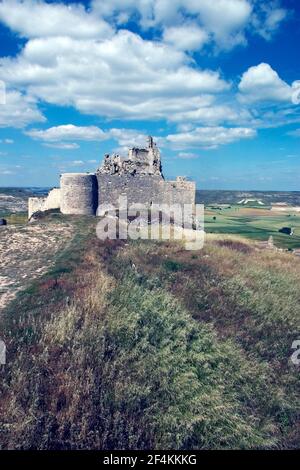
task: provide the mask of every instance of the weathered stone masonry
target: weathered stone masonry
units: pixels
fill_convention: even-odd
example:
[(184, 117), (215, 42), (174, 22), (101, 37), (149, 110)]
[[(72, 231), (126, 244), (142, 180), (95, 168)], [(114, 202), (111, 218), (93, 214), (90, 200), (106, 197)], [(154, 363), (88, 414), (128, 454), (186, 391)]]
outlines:
[(95, 174), (73, 173), (69, 173), (61, 176), (60, 182), (61, 200), (60, 209), (63, 214), (92, 215), (95, 215), (98, 207), (98, 181)]
[(120, 177), (112, 177), (109, 175), (104, 175), (98, 177), (99, 199), (99, 205), (108, 204), (112, 204), (117, 205), (119, 196), (122, 195), (126, 196), (129, 204), (138, 203), (147, 204), (150, 208), (152, 204), (172, 204), (176, 203), (183, 204), (195, 204), (195, 186), (193, 182), (171, 181), (166, 181), (162, 178), (157, 176), (140, 175), (134, 176), (128, 175)]
[(116, 155), (106, 155), (102, 164), (95, 173), (69, 173), (61, 175), (60, 189), (52, 190), (47, 198), (29, 198), (29, 218), (35, 212), (55, 208), (60, 209), (63, 214), (96, 215), (98, 207), (101, 214), (101, 206), (112, 204), (118, 207), (118, 200), (121, 195), (126, 196), (129, 205), (136, 203), (146, 204), (150, 208), (152, 204), (195, 204), (195, 183), (188, 181), (181, 177), (177, 177), (176, 181), (166, 181), (163, 176), (160, 155), (161, 154), (150, 136), (148, 147), (143, 149), (137, 148), (130, 149), (127, 158)]
[(35, 197), (29, 198), (28, 205), (28, 213), (30, 219), (31, 215), (37, 212), (60, 208), (60, 204), (61, 198), (60, 189), (58, 188), (53, 188), (49, 193), (47, 197)]

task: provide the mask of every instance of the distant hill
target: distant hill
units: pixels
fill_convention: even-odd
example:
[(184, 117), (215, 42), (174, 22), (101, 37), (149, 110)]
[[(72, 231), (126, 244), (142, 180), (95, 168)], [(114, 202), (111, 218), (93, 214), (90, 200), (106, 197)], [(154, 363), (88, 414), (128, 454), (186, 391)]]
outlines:
[(11, 214), (22, 213), (26, 213), (28, 205), (28, 198), (36, 196), (43, 196), (47, 194), (50, 188), (36, 188), (32, 187), (24, 188), (10, 187), (12, 188), (7, 187), (1, 188), (0, 186), (0, 217), (7, 217)]
[(196, 202), (200, 204), (235, 204), (244, 199), (254, 199), (260, 201), (266, 205), (270, 205), (273, 203), (285, 202), (289, 205), (300, 205), (300, 191), (287, 192), (275, 191), (240, 191), (218, 190), (196, 190)]
[(0, 187), (0, 194), (3, 194), (16, 197), (23, 197), (25, 198), (37, 196), (41, 196), (46, 195), (49, 191), (50, 188), (46, 187)]

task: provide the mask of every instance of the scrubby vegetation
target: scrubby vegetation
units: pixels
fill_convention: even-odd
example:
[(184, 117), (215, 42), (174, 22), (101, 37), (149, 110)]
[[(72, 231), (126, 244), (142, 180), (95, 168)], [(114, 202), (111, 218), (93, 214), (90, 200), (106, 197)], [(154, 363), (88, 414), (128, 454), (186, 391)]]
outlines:
[(293, 448), (299, 446), (299, 400), (297, 392), (299, 371), (289, 360), (292, 341), (299, 338), (300, 288), (300, 264), (291, 254), (255, 251), (255, 244), (238, 239), (211, 237), (201, 252), (187, 252), (179, 243), (131, 242), (99, 242), (94, 235), (93, 221), (87, 220), (79, 226), (73, 241), (57, 260), (54, 269), (24, 292), (7, 308), (1, 320), (1, 330), (8, 347), (8, 363), (1, 371), (0, 419), (1, 423), (0, 448), (35, 449), (131, 449)]

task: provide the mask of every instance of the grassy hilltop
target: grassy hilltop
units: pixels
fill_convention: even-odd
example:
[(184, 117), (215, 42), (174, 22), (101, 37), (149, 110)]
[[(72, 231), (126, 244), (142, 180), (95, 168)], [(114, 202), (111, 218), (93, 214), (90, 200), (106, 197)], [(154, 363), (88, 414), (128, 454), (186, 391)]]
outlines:
[(198, 252), (185, 251), (180, 243), (138, 242), (100, 242), (95, 235), (94, 218), (66, 218), (56, 214), (48, 217), (48, 224), (73, 223), (73, 239), (66, 243), (50, 271), (24, 291), (5, 309), (0, 319), (1, 333), (8, 347), (8, 364), (1, 369), (0, 417), (1, 423), (0, 448), (77, 449), (134, 449), (288, 448), (298, 447), (299, 442), (299, 369), (290, 362), (292, 342), (300, 337), (300, 264), (298, 258), (289, 254), (257, 250), (255, 243), (235, 237), (208, 236), (204, 249)]

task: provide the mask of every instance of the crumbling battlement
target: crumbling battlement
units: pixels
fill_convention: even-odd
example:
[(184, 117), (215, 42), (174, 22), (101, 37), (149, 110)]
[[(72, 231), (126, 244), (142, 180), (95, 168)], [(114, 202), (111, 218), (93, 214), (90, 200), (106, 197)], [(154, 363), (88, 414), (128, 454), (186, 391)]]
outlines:
[(111, 204), (117, 207), (120, 196), (126, 196), (129, 206), (133, 204), (143, 204), (151, 208), (151, 204), (181, 204), (195, 204), (195, 195), (196, 187), (194, 182), (187, 181), (184, 177), (177, 177), (176, 181), (166, 181), (163, 177), (160, 153), (152, 137), (148, 137), (148, 148), (133, 148), (129, 150), (127, 158), (119, 155), (106, 155), (102, 164), (94, 173), (70, 173), (61, 175), (60, 188), (51, 191), (47, 198), (29, 198), (29, 218), (35, 212), (59, 207), (63, 214), (92, 215), (101, 214), (101, 207)]
[(58, 188), (53, 188), (49, 193), (47, 197), (33, 197), (29, 198), (28, 203), (28, 218), (30, 219), (33, 214), (40, 211), (44, 211), (52, 209), (59, 209), (60, 207), (61, 202), (60, 189)]
[(148, 139), (148, 148), (133, 148), (129, 150), (127, 159), (117, 154), (110, 155), (106, 154), (102, 165), (98, 169), (96, 173), (98, 175), (116, 175), (120, 176), (125, 175), (153, 175), (163, 177), (162, 172), (160, 152), (153, 140), (151, 136)]

